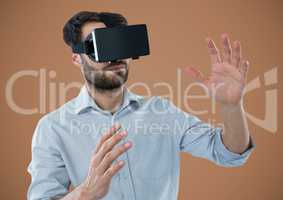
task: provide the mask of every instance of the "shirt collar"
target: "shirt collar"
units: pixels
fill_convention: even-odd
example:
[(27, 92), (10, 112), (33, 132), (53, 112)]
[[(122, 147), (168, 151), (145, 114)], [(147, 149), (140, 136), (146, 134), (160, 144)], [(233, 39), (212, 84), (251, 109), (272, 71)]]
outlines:
[[(92, 108), (93, 109), (102, 112), (108, 112), (103, 110), (96, 104), (96, 103), (93, 99), (88, 92), (86, 85), (83, 85), (78, 96), (76, 98), (76, 103), (75, 101), (76, 106), (76, 110), (75, 111), (76, 114), (80, 114), (87, 111)], [(143, 97), (134, 93), (130, 92), (128, 88), (124, 87), (123, 96), (123, 102), (121, 107), (119, 108), (122, 109), (130, 104), (135, 102), (139, 106)]]

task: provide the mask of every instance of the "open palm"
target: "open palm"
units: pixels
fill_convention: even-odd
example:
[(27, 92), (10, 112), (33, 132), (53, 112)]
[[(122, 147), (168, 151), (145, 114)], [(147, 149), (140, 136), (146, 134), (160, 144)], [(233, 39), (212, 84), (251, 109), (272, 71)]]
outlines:
[(212, 39), (206, 38), (207, 42), (209, 53), (211, 60), (211, 74), (206, 77), (198, 70), (192, 67), (186, 67), (185, 72), (195, 80), (199, 81), (204, 84), (209, 90), (211, 95), (219, 102), (225, 104), (230, 104), (235, 105), (242, 101), (243, 91), (245, 85), (249, 63), (250, 62), (242, 60), (241, 49), (241, 45), (239, 41), (235, 41), (231, 47), (230, 39), (227, 34), (221, 34), (221, 41), (223, 49), (222, 56), (220, 53)]

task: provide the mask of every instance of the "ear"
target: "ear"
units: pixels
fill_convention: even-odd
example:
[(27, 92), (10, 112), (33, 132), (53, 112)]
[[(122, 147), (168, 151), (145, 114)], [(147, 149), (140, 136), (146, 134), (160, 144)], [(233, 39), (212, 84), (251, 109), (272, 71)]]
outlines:
[(72, 60), (73, 64), (79, 67), (81, 66), (82, 62), (81, 56), (79, 54), (75, 53), (73, 53), (72, 56)]

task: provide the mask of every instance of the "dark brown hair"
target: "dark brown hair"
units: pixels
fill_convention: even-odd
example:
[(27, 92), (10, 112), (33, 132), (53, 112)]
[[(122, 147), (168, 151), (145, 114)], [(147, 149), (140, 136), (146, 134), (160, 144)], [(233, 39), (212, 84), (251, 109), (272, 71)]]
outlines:
[(81, 42), (81, 29), (84, 24), (88, 22), (100, 22), (104, 23), (106, 27), (113, 27), (117, 26), (126, 25), (128, 24), (127, 19), (119, 13), (101, 12), (81, 11), (72, 16), (66, 23), (64, 26), (63, 31), (63, 38), (66, 44), (70, 46), (71, 47), (75, 45), (80, 42)]

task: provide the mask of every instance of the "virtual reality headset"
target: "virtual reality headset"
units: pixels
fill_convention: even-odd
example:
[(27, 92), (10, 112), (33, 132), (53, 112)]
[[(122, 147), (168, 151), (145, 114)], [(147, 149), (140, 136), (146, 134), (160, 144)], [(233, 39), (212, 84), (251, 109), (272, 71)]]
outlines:
[(147, 32), (147, 28), (145, 24), (140, 24), (138, 25), (126, 25), (107, 28), (96, 28), (88, 35), (84, 41), (72, 47), (73, 53), (83, 53), (88, 55), (90, 59), (96, 62), (114, 62), (121, 59), (126, 59), (128, 58), (137, 59), (141, 56), (150, 55), (148, 36)]

